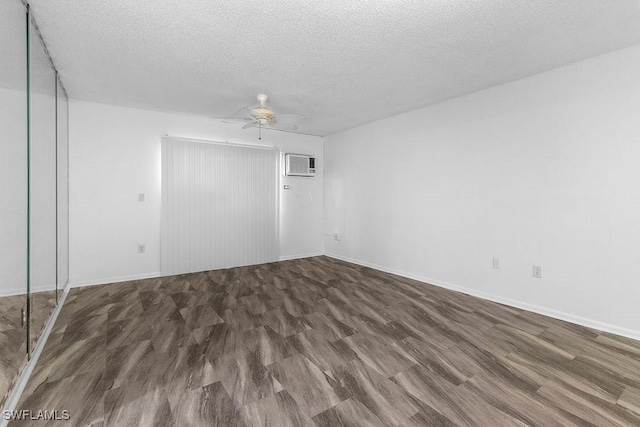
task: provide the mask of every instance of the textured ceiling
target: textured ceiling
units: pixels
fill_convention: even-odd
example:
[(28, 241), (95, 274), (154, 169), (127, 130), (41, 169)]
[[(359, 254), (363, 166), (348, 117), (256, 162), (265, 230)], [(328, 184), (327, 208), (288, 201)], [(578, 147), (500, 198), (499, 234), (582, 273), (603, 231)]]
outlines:
[(70, 97), (104, 103), (209, 116), (225, 116), (252, 102), (258, 92), (267, 93), (276, 111), (308, 116), (299, 126), (302, 133), (325, 135), (362, 124), (632, 45), (640, 43), (640, 8), (638, 0), (372, 0), (368, 1), (232, 0), (225, 1), (129, 0), (31, 0), (33, 11)]

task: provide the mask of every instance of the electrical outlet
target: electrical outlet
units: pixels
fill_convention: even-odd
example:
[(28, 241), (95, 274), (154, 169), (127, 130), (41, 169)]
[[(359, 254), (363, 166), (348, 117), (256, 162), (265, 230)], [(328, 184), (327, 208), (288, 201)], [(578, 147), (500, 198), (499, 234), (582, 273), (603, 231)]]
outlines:
[(500, 269), (500, 262), (499, 258), (493, 258), (492, 263), (492, 267), (497, 270)]
[(138, 193), (138, 202), (144, 202), (145, 200), (145, 193)]
[(139, 244), (138, 247), (138, 253), (143, 254), (141, 253), (145, 253), (146, 248), (144, 244)]
[(542, 270), (542, 266), (534, 265), (533, 266), (533, 277), (538, 278), (542, 278), (542, 274), (543, 274)]

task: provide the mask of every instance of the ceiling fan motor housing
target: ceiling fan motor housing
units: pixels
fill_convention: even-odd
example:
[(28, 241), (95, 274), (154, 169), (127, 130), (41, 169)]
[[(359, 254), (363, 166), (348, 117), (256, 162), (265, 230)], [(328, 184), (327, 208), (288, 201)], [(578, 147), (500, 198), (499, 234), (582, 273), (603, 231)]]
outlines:
[(258, 100), (262, 103), (254, 108), (253, 107), (251, 114), (254, 119), (258, 124), (263, 125), (275, 122), (275, 116), (272, 110), (264, 105), (264, 101), (266, 101), (267, 97), (266, 95), (258, 95)]

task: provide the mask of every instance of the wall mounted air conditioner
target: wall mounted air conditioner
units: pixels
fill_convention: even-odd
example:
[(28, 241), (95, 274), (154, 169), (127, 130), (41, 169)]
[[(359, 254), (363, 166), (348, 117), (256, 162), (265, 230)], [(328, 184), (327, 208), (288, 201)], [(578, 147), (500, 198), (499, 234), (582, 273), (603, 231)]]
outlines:
[(294, 154), (287, 153), (289, 154), (285, 154), (285, 175), (290, 176), (294, 176), (311, 177), (315, 176), (315, 158), (308, 155)]

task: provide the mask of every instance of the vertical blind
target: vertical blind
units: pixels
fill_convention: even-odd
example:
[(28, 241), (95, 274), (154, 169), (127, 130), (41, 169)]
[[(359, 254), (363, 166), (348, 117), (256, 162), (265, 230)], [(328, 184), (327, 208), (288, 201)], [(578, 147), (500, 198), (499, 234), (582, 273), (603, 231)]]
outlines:
[(279, 257), (278, 236), (278, 211), (277, 188), (279, 152), (275, 149), (269, 149), (171, 137), (162, 137), (162, 174), (161, 267), (163, 276), (270, 262), (276, 261)]

